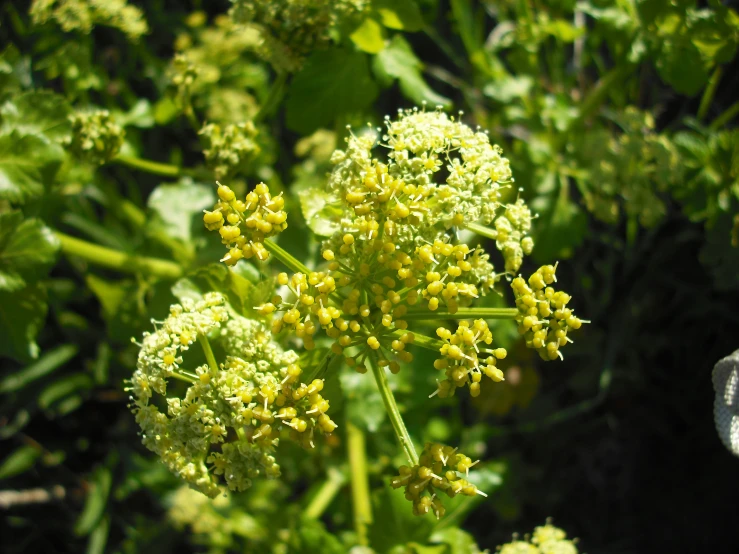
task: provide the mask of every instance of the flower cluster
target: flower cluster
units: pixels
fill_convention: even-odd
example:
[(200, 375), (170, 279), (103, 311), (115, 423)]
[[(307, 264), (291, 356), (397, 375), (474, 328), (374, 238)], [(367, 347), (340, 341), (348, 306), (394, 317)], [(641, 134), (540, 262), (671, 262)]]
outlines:
[(473, 484), (466, 479), (461, 477), (459, 473), (469, 474), (469, 469), (477, 463), (472, 461), (469, 457), (457, 452), (457, 449), (437, 443), (427, 443), (419, 459), (419, 463), (412, 467), (402, 465), (399, 469), (399, 475), (394, 477), (391, 482), (393, 488), (405, 487), (405, 498), (412, 502), (414, 514), (421, 516), (433, 511), (437, 518), (443, 517), (445, 509), (437, 493), (444, 493), (451, 498), (459, 494), (467, 496), (486, 495)]
[[(224, 482), (230, 490), (242, 491), (249, 487), (252, 479), (259, 476), (276, 477), (281, 471), (272, 454), (281, 434), (280, 422), (304, 447), (312, 447), (315, 432), (330, 433), (337, 427), (327, 414), (329, 403), (320, 395), (324, 382), (317, 378), (308, 385), (299, 381), (302, 372), (294, 352), (284, 351), (272, 341), (270, 333), (261, 323), (231, 314), (219, 293), (208, 293), (199, 301), (186, 300), (171, 307), (170, 314), (154, 333), (145, 333), (134, 374), (129, 389), (132, 394), (132, 409), (141, 428), (144, 445), (160, 456), (166, 465), (194, 488), (211, 497), (218, 495)], [(195, 341), (201, 343), (208, 363), (191, 370), (185, 369), (183, 355)], [(187, 382), (189, 386), (182, 397), (169, 395), (168, 386), (171, 379)], [(219, 365), (213, 356), (209, 336), (226, 352), (225, 362)]]
[(215, 123), (206, 124), (199, 132), (205, 147), (203, 151), (207, 164), (214, 172), (216, 180), (230, 179), (254, 156), (261, 150), (256, 141), (257, 130), (252, 121), (240, 124), (229, 124), (224, 127)]
[(546, 525), (536, 527), (531, 537), (525, 537), (529, 540), (518, 540), (515, 536), (512, 542), (505, 544), (498, 548), (498, 554), (578, 554), (578, 550), (576, 544), (577, 540), (570, 540), (566, 538), (566, 533), (561, 529), (554, 526), (548, 521)]
[(84, 33), (90, 33), (94, 25), (104, 25), (119, 29), (132, 40), (136, 40), (148, 32), (148, 26), (141, 10), (128, 4), (127, 0), (34, 0), (30, 9), (30, 14), (34, 24), (42, 24), (53, 19), (66, 32), (74, 30), (79, 30)]
[[(478, 319), (471, 324), (467, 321), (461, 321), (455, 333), (444, 327), (437, 328), (437, 335), (446, 342), (440, 349), (441, 357), (435, 361), (434, 366), (437, 370), (445, 370), (446, 378), (439, 382), (436, 394), (443, 398), (453, 395), (456, 389), (465, 386), (469, 386), (471, 396), (475, 397), (480, 394), (480, 382), (483, 374), (495, 382), (504, 381), (504, 374), (496, 365), (498, 359), (504, 359), (507, 353), (504, 348), (498, 348), (494, 350), (486, 350), (484, 345), (490, 345), (494, 340), (486, 322), (482, 319)], [(480, 359), (481, 353), (485, 357)]]
[(519, 333), (524, 337), (527, 347), (535, 349), (543, 360), (552, 360), (562, 356), (560, 349), (572, 340), (567, 336), (569, 331), (579, 329), (584, 321), (576, 317), (567, 305), (571, 299), (570, 295), (561, 291), (556, 291), (550, 285), (556, 281), (556, 266), (549, 265), (540, 267), (529, 279), (528, 283), (520, 276), (514, 279), (511, 284), (519, 314), (516, 317)]
[(123, 128), (116, 124), (107, 110), (97, 110), (88, 112), (79, 111), (69, 116), (72, 123), (72, 135), (67, 141), (67, 146), (75, 156), (90, 163), (101, 165), (109, 161), (117, 155), (124, 141), (125, 133)]
[(230, 15), (236, 24), (248, 24), (259, 29), (262, 35), (263, 42), (258, 52), (279, 71), (294, 71), (300, 67), (304, 57), (316, 49), (322, 48), (329, 44), (332, 32), (339, 26), (358, 19), (369, 6), (368, 0), (310, 0), (297, 2), (293, 0), (231, 0), (232, 4)]
[(270, 256), (264, 244), (265, 239), (278, 234), (287, 227), (287, 214), (283, 211), (284, 200), (281, 194), (273, 197), (264, 183), (259, 183), (252, 192), (247, 193), (244, 201), (237, 199), (235, 193), (227, 186), (219, 184), (218, 189), (219, 200), (212, 211), (205, 211), (203, 220), (207, 229), (219, 231), (223, 243), (230, 249), (222, 261), (229, 265), (234, 265), (241, 258), (249, 259), (255, 257), (263, 262)]

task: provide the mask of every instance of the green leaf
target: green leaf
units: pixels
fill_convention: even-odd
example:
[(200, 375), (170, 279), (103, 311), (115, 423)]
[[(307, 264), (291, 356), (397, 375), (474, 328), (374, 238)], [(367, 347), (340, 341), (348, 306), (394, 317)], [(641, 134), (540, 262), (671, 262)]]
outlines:
[(373, 493), (373, 522), (369, 530), (370, 543), (379, 552), (387, 552), (398, 544), (411, 543), (426, 544), (437, 519), (431, 515), (421, 517), (413, 515), (412, 504), (406, 499), (403, 488), (393, 489), (387, 482), (384, 487)]
[(108, 318), (114, 317), (123, 302), (130, 297), (131, 290), (123, 283), (109, 282), (92, 274), (88, 274), (85, 279), (88, 288), (93, 292), (100, 302), (102, 306), (104, 314)]
[(385, 33), (383, 27), (374, 19), (368, 16), (364, 21), (350, 36), (353, 43), (361, 50), (371, 54), (375, 54), (383, 50), (385, 46)]
[(110, 517), (105, 515), (98, 523), (90, 535), (87, 546), (86, 554), (104, 554), (107, 541), (110, 529)]
[(78, 351), (78, 346), (71, 344), (66, 344), (58, 347), (45, 353), (39, 360), (23, 369), (15, 372), (0, 381), (0, 393), (7, 393), (22, 389), (30, 383), (49, 374), (62, 366), (76, 355)]
[(55, 262), (60, 243), (51, 230), (38, 219), (28, 219), (24, 221), (21, 212), (15, 211), (7, 213), (0, 214), (0, 290), (13, 291), (21, 289), (27, 284), (32, 284), (47, 276), (48, 271)]
[(421, 30), (425, 24), (421, 13), (415, 0), (404, 0), (400, 1), (390, 0), (373, 0), (372, 5), (375, 11), (380, 15), (383, 25), (388, 28), (398, 30), (402, 30), (411, 32)]
[(39, 449), (31, 446), (22, 446), (11, 453), (0, 465), (0, 480), (7, 479), (24, 472), (32, 467), (40, 455)]
[(380, 78), (389, 81), (398, 79), (402, 93), (409, 99), (418, 104), (426, 102), (433, 106), (440, 105), (447, 107), (451, 106), (451, 100), (433, 91), (424, 80), (421, 73), (423, 65), (402, 35), (396, 35), (385, 49), (374, 57), (373, 68)]
[(360, 374), (348, 367), (342, 366), (339, 378), (343, 392), (347, 416), (350, 421), (362, 430), (374, 433), (379, 429), (387, 414), (382, 398), (370, 374)]
[(9, 134), (0, 135), (0, 200), (6, 200), (15, 203), (23, 203), (28, 199), (42, 194), (46, 186), (51, 183), (60, 165), (64, 155), (63, 149), (57, 144), (48, 143), (45, 139), (34, 135), (22, 135), (15, 130)]
[(33, 285), (12, 293), (0, 291), (0, 345), (0, 356), (8, 356), (20, 361), (28, 361), (38, 357), (39, 348), (35, 341), (37, 335), (45, 320), (47, 309), (45, 288), (38, 285)]
[(40, 408), (44, 410), (48, 410), (55, 404), (60, 402), (69, 397), (77, 397), (79, 392), (89, 390), (93, 385), (91, 377), (85, 373), (76, 373), (59, 379), (45, 388), (39, 395), (37, 401)]
[(112, 481), (112, 474), (110, 468), (106, 467), (98, 467), (93, 473), (89, 487), (89, 491), (83, 511), (76, 523), (74, 529), (75, 534), (79, 536), (85, 536), (91, 533), (96, 527), (103, 516), (107, 503)]
[(238, 312), (242, 314), (253, 314), (253, 308), (256, 304), (255, 295), (260, 295), (262, 290), (256, 289), (251, 282), (238, 271), (228, 267), (221, 263), (213, 263), (198, 269), (188, 274), (188, 276), (177, 281), (172, 287), (172, 294), (181, 300), (187, 298), (197, 300), (205, 293), (211, 291), (220, 292), (226, 296), (231, 306)]
[(499, 81), (488, 83), (483, 89), (483, 93), (499, 102), (506, 104), (513, 102), (515, 100), (528, 96), (534, 84), (534, 79), (527, 75), (509, 76)]
[(704, 63), (700, 52), (696, 46), (687, 40), (678, 40), (666, 43), (661, 54), (656, 60), (655, 64), (660, 78), (681, 93), (689, 96), (693, 96), (700, 92), (707, 81), (709, 75)]
[(474, 538), (468, 533), (456, 527), (451, 527), (434, 533), (431, 537), (431, 542), (438, 543), (442, 543), (448, 545), (447, 554), (479, 554), (480, 550)]
[(168, 235), (186, 242), (191, 240), (193, 227), (197, 225), (198, 229), (202, 227), (202, 211), (207, 208), (212, 208), (215, 202), (215, 187), (194, 183), (189, 180), (182, 180), (179, 184), (160, 184), (151, 194), (148, 201), (148, 206), (155, 214), (161, 225), (161, 230)]
[(72, 110), (65, 98), (61, 96), (48, 91), (32, 91), (20, 95), (4, 103), (0, 108), (0, 134), (7, 134), (14, 130), (23, 135), (35, 135), (47, 141), (59, 142), (71, 135), (71, 123), (68, 117)]
[(330, 126), (336, 119), (354, 113), (362, 111), (372, 103), (377, 95), (377, 87), (370, 74), (366, 55), (360, 52), (336, 48), (317, 52), (307, 59), (303, 68), (295, 76), (289, 91), (286, 103), (286, 114), (287, 126), (294, 131), (307, 135), (320, 127)]
[(343, 213), (340, 202), (332, 195), (319, 189), (307, 189), (299, 192), (300, 203), (302, 212), (308, 226), (313, 232), (320, 236), (330, 236), (339, 230), (341, 220)]

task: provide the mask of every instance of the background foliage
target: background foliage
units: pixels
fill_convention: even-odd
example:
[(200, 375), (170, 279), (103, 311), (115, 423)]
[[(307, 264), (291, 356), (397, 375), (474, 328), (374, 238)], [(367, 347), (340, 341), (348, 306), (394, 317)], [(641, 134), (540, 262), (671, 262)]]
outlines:
[[(222, 291), (245, 313), (270, 292), (256, 268), (242, 262), (234, 273), (215, 263), (223, 249), (202, 227), (201, 211), (213, 204), (216, 175), (242, 191), (262, 179), (287, 195), (290, 227), (281, 235), (281, 246), (311, 264), (321, 236), (331, 232), (331, 213), (320, 193), (332, 149), (343, 144), (346, 124), (381, 123), (384, 114), (423, 102), (465, 112), (464, 122), (487, 129), (509, 158), (521, 194), (536, 211), (534, 261), (562, 260), (558, 277), (580, 314), (590, 320), (563, 363), (542, 364), (519, 344), (514, 326), (501, 322), (494, 329), (497, 342), (509, 349), (505, 383), (485, 385), (478, 399), (433, 400), (432, 356), (422, 350), (393, 383), (414, 439), (447, 441), (480, 458), (479, 485), (491, 497), (457, 505), (441, 523), (411, 516), (408, 504), (386, 484), (400, 458), (374, 383), (344, 370), (331, 385), (340, 417), (367, 431), (374, 519), (369, 539), (376, 552), (460, 553), (504, 543), (513, 531), (527, 531), (550, 515), (590, 553), (736, 551), (738, 463), (721, 446), (713, 427), (710, 372), (714, 363), (737, 347), (739, 284), (739, 140), (737, 119), (739, 17), (729, 3), (680, 0), (567, 1), (373, 0), (361, 15), (327, 31), (325, 43), (293, 59), (265, 58), (257, 29), (237, 27), (227, 15), (230, 3), (152, 1), (124, 8), (125, 1), (4, 2), (0, 42), (0, 499), (9, 491), (45, 488), (50, 498), (42, 504), (0, 503), (0, 549), (7, 552), (147, 552), (206, 551), (345, 552), (353, 542), (344, 431), (312, 458), (284, 455), (284, 478), (212, 504), (181, 486), (141, 445), (122, 384), (135, 367), (136, 347), (130, 344), (189, 287)], [(103, 108), (111, 113), (105, 135), (77, 145), (71, 113)], [(228, 125), (250, 122), (249, 140), (234, 147)], [(240, 154), (236, 163), (207, 154), (224, 142)], [(339, 493), (320, 511), (314, 497), (325, 485)], [(219, 127), (198, 135), (204, 121)]]

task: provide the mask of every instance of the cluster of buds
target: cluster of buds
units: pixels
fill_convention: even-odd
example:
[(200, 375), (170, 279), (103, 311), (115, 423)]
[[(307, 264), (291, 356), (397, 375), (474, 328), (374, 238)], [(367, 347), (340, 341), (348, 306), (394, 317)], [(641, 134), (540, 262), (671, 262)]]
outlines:
[(524, 337), (527, 347), (535, 349), (543, 360), (552, 360), (562, 356), (560, 348), (573, 341), (567, 336), (569, 331), (579, 329), (583, 323), (588, 323), (576, 317), (571, 309), (566, 307), (572, 297), (563, 291), (556, 291), (550, 285), (556, 281), (556, 266), (547, 265), (541, 267), (529, 278), (528, 283), (520, 276), (514, 279), (511, 284), (519, 314), (516, 317), (519, 333)]
[(458, 387), (469, 386), (471, 396), (476, 397), (480, 394), (480, 382), (483, 374), (495, 382), (504, 381), (504, 373), (496, 366), (497, 360), (506, 358), (507, 353), (504, 348), (498, 348), (494, 350), (485, 349), (485, 345), (490, 345), (494, 340), (486, 322), (481, 319), (477, 319), (471, 324), (467, 321), (461, 321), (455, 333), (444, 327), (437, 328), (437, 334), (445, 343), (440, 350), (442, 357), (434, 361), (434, 367), (438, 370), (445, 370), (446, 378), (438, 382), (438, 389), (433, 394), (437, 394), (442, 398), (452, 396)]
[(506, 272), (513, 274), (519, 270), (525, 255), (531, 254), (534, 244), (532, 238), (526, 234), (530, 231), (532, 216), (530, 210), (523, 200), (519, 199), (516, 203), (507, 205), (504, 213), (494, 221), (495, 230), (490, 235), (496, 239), (496, 245), (504, 257)]
[(527, 535), (524, 540), (519, 540), (514, 534), (514, 540), (499, 547), (495, 550), (500, 554), (578, 554), (578, 550), (576, 545), (577, 539), (571, 540), (567, 539), (565, 531), (552, 525), (550, 521), (547, 521), (546, 525), (536, 527), (533, 533), (530, 537)]
[(427, 443), (419, 458), (418, 464), (412, 467), (402, 465), (399, 469), (399, 474), (392, 479), (391, 484), (393, 488), (405, 487), (405, 498), (413, 503), (413, 511), (415, 515), (422, 516), (432, 511), (438, 519), (444, 515), (445, 509), (437, 493), (444, 493), (451, 498), (459, 494), (470, 496), (480, 495), (487, 496), (473, 484), (458, 474), (469, 475), (469, 471), (476, 463), (462, 453), (458, 453), (456, 448), (436, 443)]
[(128, 4), (127, 0), (34, 0), (31, 5), (29, 13), (35, 25), (42, 24), (53, 19), (65, 32), (76, 30), (89, 34), (95, 25), (104, 25), (119, 29), (130, 39), (135, 41), (148, 32), (148, 25), (140, 8)]
[(242, 258), (248, 259), (255, 257), (262, 262), (270, 256), (264, 244), (265, 239), (280, 234), (287, 226), (287, 214), (283, 211), (284, 199), (282, 195), (272, 196), (264, 183), (258, 184), (255, 189), (247, 194), (244, 201), (237, 199), (232, 189), (219, 183), (217, 191), (219, 199), (212, 211), (205, 211), (203, 218), (207, 230), (218, 230), (224, 244), (230, 250), (221, 261), (232, 266)]
[(66, 144), (69, 149), (77, 158), (96, 165), (101, 165), (109, 161), (118, 154), (124, 141), (125, 133), (123, 128), (116, 124), (107, 110), (96, 110), (87, 112), (81, 111), (70, 115), (72, 126), (72, 132), (71, 137), (67, 139)]
[[(314, 379), (310, 384), (300, 383), (301, 370), (294, 352), (284, 351), (272, 341), (270, 333), (261, 323), (232, 314), (219, 293), (209, 293), (199, 301), (186, 300), (171, 307), (170, 314), (153, 333), (146, 333), (142, 342), (136, 369), (130, 382), (131, 406), (142, 432), (143, 444), (158, 455), (169, 468), (197, 490), (211, 497), (220, 494), (223, 483), (232, 491), (242, 491), (251, 486), (252, 479), (261, 476), (273, 478), (281, 474), (273, 453), (283, 429), (304, 447), (312, 448), (315, 431), (329, 435), (337, 427), (328, 415), (329, 403), (320, 393), (325, 385), (322, 379)], [(195, 341), (202, 344), (208, 363), (188, 370), (182, 356)], [(225, 362), (219, 365), (213, 356), (208, 335), (222, 347), (226, 354)], [(175, 395), (169, 388), (177, 382), (189, 383), (183, 396)], [(166, 411), (160, 411), (160, 405), (166, 405)]]
[(315, 0), (295, 2), (294, 0), (262, 0), (258, 2), (247, 0), (231, 0), (232, 7), (229, 13), (234, 22), (238, 24), (247, 24), (260, 30), (263, 43), (257, 52), (279, 71), (294, 71), (300, 67), (305, 56), (329, 44), (332, 32), (340, 26), (350, 24), (358, 18), (369, 6), (368, 0)]
[(206, 124), (199, 132), (205, 146), (203, 151), (208, 167), (214, 171), (216, 180), (229, 179), (235, 175), (252, 158), (261, 151), (256, 141), (257, 130), (253, 123), (250, 121), (242, 124), (228, 124), (223, 128), (219, 125), (214, 123)]

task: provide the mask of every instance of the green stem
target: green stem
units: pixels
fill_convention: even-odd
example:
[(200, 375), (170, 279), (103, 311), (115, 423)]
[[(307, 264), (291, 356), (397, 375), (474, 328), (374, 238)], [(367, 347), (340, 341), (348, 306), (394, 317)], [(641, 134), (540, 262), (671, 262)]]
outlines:
[(715, 94), (715, 92), (722, 76), (723, 70), (722, 66), (718, 66), (712, 74), (706, 87), (699, 106), (697, 114), (697, 118), (700, 122), (704, 119), (710, 107)]
[(739, 114), (739, 101), (737, 101), (728, 108), (722, 113), (713, 120), (709, 126), (710, 131), (715, 131), (719, 129), (724, 125), (730, 121)]
[(267, 96), (262, 105), (259, 111), (255, 116), (253, 120), (255, 124), (267, 117), (274, 111), (281, 101), (285, 92), (287, 77), (288, 77), (287, 73), (280, 73), (273, 82)]
[(167, 260), (137, 256), (94, 244), (59, 232), (55, 232), (56, 237), (60, 240), (62, 250), (65, 254), (82, 258), (90, 263), (128, 273), (144, 273), (164, 279), (176, 279), (182, 276), (183, 270), (178, 264)]
[(189, 377), (185, 375), (179, 373), (175, 371), (170, 376), (174, 378), (188, 383), (191, 384), (195, 382), (195, 379)]
[[(438, 339), (426, 336), (416, 332), (412, 332), (414, 339), (412, 343), (414, 345), (438, 353), (441, 347), (446, 343)], [(400, 330), (396, 330), (391, 334), (399, 338), (405, 335), (406, 331)]]
[(199, 334), (198, 338), (198, 342), (200, 342), (209, 366), (212, 371), (217, 373), (219, 371), (219, 367), (214, 355), (211, 346), (205, 334)]
[(418, 456), (415, 449), (399, 410), (393, 394), (390, 388), (384, 368), (380, 367), (376, 360), (373, 356), (369, 361), (377, 385), (381, 395), (397, 438), (403, 450), (410, 465), (414, 466), (418, 464)]
[(335, 468), (329, 468), (327, 480), (324, 482), (306, 507), (303, 513), (307, 518), (314, 519), (320, 518), (341, 489), (346, 480), (345, 473)]
[(479, 235), (493, 240), (497, 240), (497, 232), (489, 227), (475, 223), (465, 223), (465, 228)]
[(276, 243), (270, 240), (264, 240), (264, 247), (289, 269), (296, 273), (303, 273), (307, 275), (310, 271), (307, 267), (290, 254)]
[(369, 481), (367, 469), (365, 436), (362, 431), (351, 423), (347, 421), (347, 445), (351, 478), (351, 485), (355, 530), (357, 534), (359, 545), (368, 546), (367, 526), (372, 522), (372, 514), (369, 491)]
[(130, 156), (119, 155), (112, 160), (114, 162), (148, 173), (160, 176), (174, 178), (178, 177), (183, 174), (183, 170), (179, 167), (174, 165), (161, 163)]
[(513, 319), (518, 315), (519, 311), (515, 308), (459, 308), (454, 314), (443, 310), (431, 311), (426, 308), (413, 308), (408, 310), (407, 314), (402, 317), (406, 320), (428, 320), (451, 319), (459, 320), (476, 318), (487, 319)]

